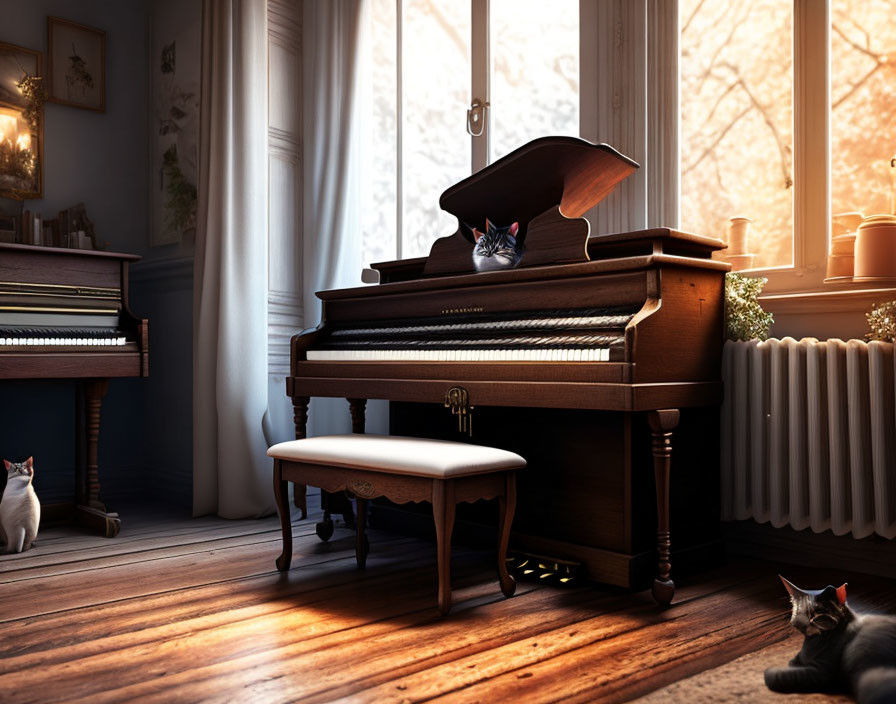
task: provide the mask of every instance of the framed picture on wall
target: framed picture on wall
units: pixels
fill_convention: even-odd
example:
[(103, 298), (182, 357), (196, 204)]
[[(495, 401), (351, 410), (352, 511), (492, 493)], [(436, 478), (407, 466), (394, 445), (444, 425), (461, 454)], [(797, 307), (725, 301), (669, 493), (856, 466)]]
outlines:
[(43, 85), (41, 77), (42, 56), (40, 52), (0, 42), (0, 197), (21, 200), (42, 197), (43, 146)]
[(57, 17), (48, 17), (48, 94), (51, 102), (103, 112), (105, 111), (105, 32)]
[(150, 244), (154, 246), (193, 242), (195, 237), (198, 191), (200, 70), (201, 62), (201, 0), (153, 0), (151, 14), (150, 65), (152, 94), (150, 142), (151, 173), (150, 178), (151, 233)]

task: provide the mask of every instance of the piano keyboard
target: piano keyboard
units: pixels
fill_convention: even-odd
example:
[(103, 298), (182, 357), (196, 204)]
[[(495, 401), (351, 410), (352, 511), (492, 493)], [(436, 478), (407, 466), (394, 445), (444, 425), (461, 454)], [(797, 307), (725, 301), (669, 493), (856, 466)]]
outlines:
[(523, 349), (442, 349), (438, 350), (414, 349), (362, 350), (355, 349), (337, 350), (309, 350), (306, 357), (310, 361), (498, 361), (568, 361), (572, 362), (599, 361), (608, 361), (610, 357), (610, 348), (559, 348)]
[(70, 347), (93, 346), (109, 347), (124, 346), (126, 342), (126, 337), (121, 331), (107, 328), (84, 328), (28, 327), (7, 327), (0, 329), (0, 348), (15, 347), (42, 347), (47, 346)]
[(573, 309), (497, 315), (456, 316), (420, 319), (413, 321), (388, 321), (378, 325), (336, 328), (305, 354), (309, 361), (554, 361), (584, 362), (608, 361), (624, 353), (624, 328), (633, 315), (632, 311), (616, 309)]

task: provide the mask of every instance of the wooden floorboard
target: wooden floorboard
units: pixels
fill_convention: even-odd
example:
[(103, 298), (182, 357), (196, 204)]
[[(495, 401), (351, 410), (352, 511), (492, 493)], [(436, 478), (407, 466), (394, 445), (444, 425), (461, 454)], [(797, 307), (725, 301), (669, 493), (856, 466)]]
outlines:
[[(648, 595), (592, 585), (564, 589), (523, 581), (511, 600), (499, 594), (492, 553), (455, 546), (453, 568), (455, 607), (446, 618), (437, 613), (434, 545), (417, 539), (373, 530), (367, 570), (355, 569), (353, 533), (341, 527), (326, 545), (314, 533), (315, 514), (294, 524), (294, 564), (287, 574), (278, 573), (273, 562), (281, 550), (277, 519), (230, 521), (146, 510), (126, 517), (120, 537), (108, 541), (63, 527), (47, 529), (32, 552), (0, 558), (0, 702), (290, 702), (477, 702), (624, 702), (757, 651), (788, 637), (787, 602), (776, 576), (780, 566), (746, 559), (699, 574), (680, 586), (673, 606), (660, 610)], [(883, 578), (851, 575), (851, 601), (879, 610), (894, 609), (893, 583)], [(813, 587), (843, 578), (807, 568), (791, 568), (787, 576)]]

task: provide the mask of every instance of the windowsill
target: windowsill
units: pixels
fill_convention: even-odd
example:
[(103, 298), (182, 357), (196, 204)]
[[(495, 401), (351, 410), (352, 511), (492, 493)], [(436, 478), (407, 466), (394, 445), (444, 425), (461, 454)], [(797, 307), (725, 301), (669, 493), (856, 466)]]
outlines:
[(759, 296), (761, 306), (773, 314), (775, 319), (771, 332), (774, 337), (814, 337), (820, 339), (838, 338), (842, 339), (863, 338), (868, 331), (866, 315), (874, 306), (896, 298), (896, 286), (877, 286), (867, 283), (851, 281), (825, 283), (821, 289), (790, 292), (774, 292)]

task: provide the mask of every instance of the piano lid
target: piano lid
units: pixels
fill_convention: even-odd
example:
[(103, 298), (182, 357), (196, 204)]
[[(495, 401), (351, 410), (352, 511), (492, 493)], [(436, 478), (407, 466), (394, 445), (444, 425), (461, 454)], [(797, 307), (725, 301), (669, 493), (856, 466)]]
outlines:
[(508, 224), (513, 221), (525, 222), (559, 204), (561, 213), (568, 218), (580, 217), (610, 193), (617, 185), (640, 166), (607, 144), (594, 144), (578, 138), (553, 136), (533, 140), (446, 190), (440, 197), (440, 206), (463, 221), (477, 226), (485, 216), (500, 224)]

